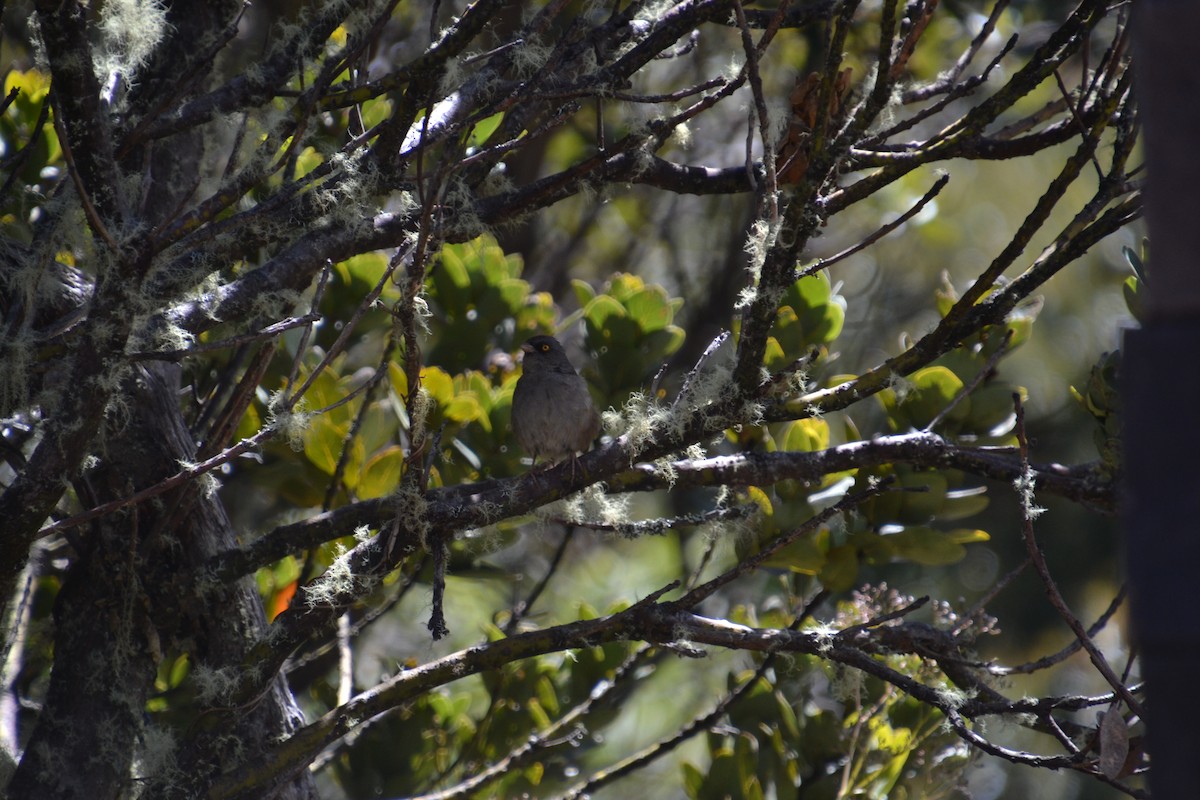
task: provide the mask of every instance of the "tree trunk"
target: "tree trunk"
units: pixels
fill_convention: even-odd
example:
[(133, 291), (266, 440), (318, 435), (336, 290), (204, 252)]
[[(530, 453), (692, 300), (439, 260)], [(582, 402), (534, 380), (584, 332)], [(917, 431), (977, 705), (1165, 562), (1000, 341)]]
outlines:
[[(232, 585), (189, 589), (192, 570), (213, 554), (234, 546), (237, 539), (217, 494), (204, 495), (190, 486), (121, 514), (108, 515), (78, 540), (80, 559), (64, 580), (56, 610), (55, 662), (45, 707), (10, 789), (11, 798), (115, 798), (128, 788), (133, 762), (145, 743), (160, 740), (148, 736), (144, 709), (162, 653), (173, 646), (188, 650), (194, 668), (214, 671), (238, 669), (250, 647), (266, 632), (266, 617), (252, 577)], [(195, 446), (178, 410), (179, 369), (173, 366), (156, 366), (129, 380), (130, 417), (110, 433), (102, 467), (83, 480), (95, 503), (123, 497), (161, 480), (195, 457)], [(303, 719), (281, 674), (254, 709), (238, 718), (238, 727), (204, 736), (169, 760), (193, 777), (214, 775), (295, 729)], [(163, 794), (191, 795), (198, 787), (173, 786), (171, 771), (143, 776)], [(276, 797), (317, 797), (312, 781), (305, 776), (276, 792)]]

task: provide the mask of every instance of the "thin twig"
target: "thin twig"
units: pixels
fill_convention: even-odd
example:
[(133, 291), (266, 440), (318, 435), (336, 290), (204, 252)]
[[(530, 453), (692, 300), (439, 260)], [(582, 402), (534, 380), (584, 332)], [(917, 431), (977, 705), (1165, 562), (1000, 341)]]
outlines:
[[(297, 346), (296, 355), (291, 365), (286, 385), (293, 386), (296, 380), (303, 355), (306, 352), (309, 340), (312, 334), (312, 324), (305, 326)], [(332, 262), (327, 260), (319, 275), (317, 285), (310, 306), (310, 316), (317, 315), (317, 310), (325, 292), (329, 277), (332, 271)]]
[(787, 546), (801, 537), (812, 533), (835, 516), (853, 508), (884, 491), (892, 481), (885, 479), (875, 485), (843, 498), (836, 504), (814, 515), (797, 528), (780, 534), (754, 556), (740, 561), (733, 567), (720, 575), (688, 592), (674, 603), (680, 608), (689, 608), (693, 607), (733, 580), (756, 569), (768, 559)]
[(703, 525), (710, 522), (742, 518), (753, 514), (757, 507), (753, 503), (716, 509), (705, 512), (679, 515), (674, 517), (646, 520), (624, 523), (605, 523), (552, 518), (550, 521), (565, 525), (572, 525), (590, 530), (615, 532), (626, 538), (634, 538), (647, 534), (663, 534), (667, 531), (678, 527)]
[(617, 91), (613, 92), (609, 95), (614, 99), (626, 102), (643, 104), (658, 104), (675, 102), (700, 93), (727, 85), (728, 79), (719, 76), (687, 88), (668, 93), (658, 94), (644, 94), (640, 95)]
[[(633, 678), (657, 649), (654, 645), (642, 644), (615, 669), (611, 679), (601, 681), (594, 687), (585, 700), (575, 706), (544, 730), (530, 736), (527, 741), (500, 759), (495, 759), (458, 784), (443, 790), (424, 794), (411, 798), (411, 800), (455, 800), (476, 796), (481, 788), (503, 777), (526, 760), (540, 751), (562, 744), (571, 744), (584, 735), (584, 726), (576, 723), (597, 707), (613, 697), (626, 681)], [(486, 723), (486, 717), (495, 711), (494, 703), (476, 729), (482, 731)]]
[(838, 632), (836, 636), (841, 637), (852, 638), (859, 633), (871, 630), (891, 621), (902, 618), (918, 610), (928, 604), (930, 597), (926, 595), (914, 599), (899, 608), (874, 617), (864, 622), (849, 626)]
[(701, 372), (708, 361), (731, 335), (730, 331), (722, 330), (707, 346), (698, 359), (692, 369), (688, 372), (671, 408), (677, 408), (680, 402), (690, 394), (692, 385), (697, 375)]
[[(289, 410), (295, 406), (321, 374), (324, 369), (343, 351), (350, 336), (363, 316), (381, 294), (384, 288), (402, 259), (401, 253), (397, 252), (373, 288), (363, 299), (355, 309), (351, 317), (345, 324), (338, 337), (320, 361), (312, 370), (300, 388), (288, 395), (283, 406)], [(293, 385), (294, 376), (294, 370), (289, 383), (289, 387)], [(298, 359), (302, 352), (298, 349)], [(326, 265), (326, 274), (330, 265)], [(323, 274), (322, 284), (326, 275)], [(301, 344), (307, 344), (304, 339)]]
[(976, 615), (983, 611), (989, 603), (993, 600), (1019, 576), (1020, 576), (1031, 563), (1027, 556), (1023, 562), (1000, 578), (962, 617), (960, 622), (951, 629), (951, 634), (956, 637), (971, 625)]
[[(746, 68), (754, 102), (754, 114), (758, 121), (759, 136), (763, 150), (763, 160), (765, 176), (761, 201), (766, 207), (766, 216), (774, 225), (779, 217), (778, 192), (775, 158), (775, 144), (771, 136), (770, 118), (763, 91), (762, 79), (759, 70), (759, 52), (751, 37), (741, 0), (733, 0), (733, 7), (740, 31), (743, 48), (746, 58)], [(749, 145), (746, 152), (747, 174), (753, 180), (753, 165)]]
[(376, 368), (370, 379), (350, 394), (364, 393), (368, 396), (359, 409), (352, 424), (343, 439), (337, 463), (329, 481), (322, 506), (324, 512), (332, 507), (338, 488), (342, 485), (342, 479), (353, 449), (352, 444), (365, 422), (371, 406), (371, 395), (388, 374), (388, 367), (396, 342), (394, 337), (389, 336)]
[(128, 354), (129, 360), (134, 361), (152, 360), (175, 361), (204, 353), (227, 349), (277, 336), (290, 329), (320, 321), (322, 315), (315, 313), (310, 313), (300, 317), (290, 317), (270, 325), (254, 333), (242, 334), (214, 342), (199, 343), (191, 347), (177, 350), (145, 351)]
[[(980, 51), (983, 45), (991, 36), (1003, 12), (1009, 4), (1009, 0), (998, 0), (987, 18), (965, 52), (961, 55), (952, 69), (931, 84), (906, 91), (902, 96), (901, 102), (905, 104), (914, 103), (951, 90), (960, 84), (960, 79), (963, 73)], [(1006, 48), (1005, 53), (1017, 41), (1014, 35)]]
[[(356, 638), (371, 625), (397, 606), (414, 586), (430, 560), (427, 553), (422, 558), (417, 560), (405, 573), (402, 580), (389, 598), (379, 604), (364, 611), (354, 623), (350, 631), (351, 638)], [(289, 661), (286, 668), (293, 690), (298, 686), (293, 675), (315, 661), (325, 656), (335, 648), (335, 642), (327, 641)]]
[(338, 677), (337, 700), (338, 705), (348, 702), (354, 693), (353, 666), (353, 649), (351, 645), (351, 633), (352, 627), (350, 613), (346, 612), (339, 616), (336, 637), (338, 653)]
[(54, 127), (61, 147), (63, 158), (67, 165), (69, 175), (79, 197), (85, 215), (95, 234), (105, 241), (114, 254), (121, 256), (121, 249), (105, 225), (93, 203), (76, 165), (63, 117), (60, 108), (54, 115)]
[[(670, 736), (648, 746), (636, 753), (607, 768), (597, 771), (562, 795), (554, 800), (574, 800), (586, 796), (604, 786), (664, 756), (698, 734), (710, 730), (735, 705), (748, 696), (770, 670), (776, 666), (777, 654), (768, 653), (748, 679), (717, 702), (709, 712), (698, 716)], [(797, 630), (810, 616), (817, 605), (828, 595), (823, 590), (816, 593), (805, 605), (789, 626), (787, 630)]]
[(1034, 535), (1033, 524), (1034, 511), (1032, 503), (1033, 479), (1028, 467), (1028, 445), (1024, 425), (1024, 409), (1019, 394), (1014, 393), (1013, 398), (1017, 418), (1016, 429), (1021, 460), (1026, 470), (1026, 476), (1016, 485), (1021, 496), (1022, 531), (1028, 553), (1044, 587), (1045, 592), (1051, 604), (1071, 629), (1094, 665), (1106, 681), (1134, 712), (1144, 719), (1146, 715), (1141, 704), (1113, 671), (1106, 659), (1076, 616), (1071, 612), (1051, 575), (1042, 550)]
[(436, 542), (430, 541), (429, 548), (432, 552), (434, 567), (432, 586), (432, 596), (430, 617), (427, 623), (427, 628), (436, 642), (450, 633), (445, 621), (444, 608), (445, 580), (448, 555), (448, 545), (443, 542)]
[(520, 601), (513, 606), (508, 620), (503, 627), (504, 634), (510, 635), (514, 632), (529, 610), (544, 591), (551, 579), (556, 573), (576, 529), (575, 525), (566, 525), (563, 535), (552, 556), (545, 573), (524, 600)]
[(120, 509), (137, 504), (175, 488), (208, 472), (242, 454), (255, 448), (276, 433), (276, 429), (268, 427), (248, 438), (206, 460), (193, 464), (160, 482), (128, 496), (108, 502), (62, 520), (43, 527), (36, 533), (38, 538), (77, 526), (96, 518)]
[(992, 374), (1002, 357), (1006, 354), (1013, 335), (1013, 329), (1009, 328), (1005, 332), (1002, 342), (988, 359), (984, 365), (967, 384), (962, 387), (950, 401), (940, 410), (935, 415), (922, 430), (931, 431), (938, 425), (967, 397), (986, 379)]
[[(1076, 637), (1067, 646), (1055, 653), (1034, 661), (1012, 667), (991, 668), (992, 673), (1004, 675), (1009, 674), (1030, 674), (1060, 663), (1081, 649), (1083, 643)], [(1114, 614), (1118, 611), (1126, 596), (1127, 586), (1123, 584), (1106, 609), (1087, 630), (1088, 639), (1094, 638), (1108, 623)], [(1130, 658), (1127, 663), (1126, 671), (1134, 659)], [(1123, 677), (1122, 684), (1127, 681)], [(1026, 564), (1031, 563), (1028, 558)]]
[(894, 220), (882, 226), (873, 233), (850, 247), (832, 256), (819, 260), (799, 273), (800, 278), (812, 275), (831, 265), (865, 249), (901, 226), (917, 214), (942, 191), (949, 181), (949, 174), (942, 174), (930, 189), (910, 208)]
[[(1059, 69), (1055, 69), (1053, 73), (1056, 82), (1066, 106), (1071, 113), (1072, 118), (1079, 129), (1080, 135), (1087, 138), (1093, 135), (1082, 119), (1076, 103), (1072, 102), (1071, 95), (1062, 78)], [(1092, 151), (1091, 160), (1096, 170), (1098, 179), (1104, 180), (1104, 171), (1099, 162), (1094, 150)], [(1079, 107), (1083, 106), (1086, 98), (1081, 96), (1079, 100)]]

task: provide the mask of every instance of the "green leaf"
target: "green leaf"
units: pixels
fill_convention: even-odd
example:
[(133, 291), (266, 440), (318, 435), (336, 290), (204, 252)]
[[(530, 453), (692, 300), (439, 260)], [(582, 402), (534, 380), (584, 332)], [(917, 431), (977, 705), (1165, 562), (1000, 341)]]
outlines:
[(480, 147), (484, 145), (500, 125), (504, 117), (504, 113), (498, 113), (487, 117), (475, 124), (468, 138), (467, 145), (470, 147)]
[(989, 541), (991, 536), (983, 530), (961, 528), (963, 529), (954, 529), (947, 532), (947, 536), (953, 541), (960, 544), (968, 544)]
[(392, 112), (392, 104), (390, 99), (386, 97), (379, 97), (366, 100), (360, 106), (362, 118), (365, 129), (370, 129), (389, 117)]
[(769, 336), (766, 343), (766, 349), (764, 355), (764, 365), (768, 370), (773, 371), (779, 370), (789, 365), (792, 360), (788, 358), (778, 340), (773, 336)]
[(1012, 430), (1015, 425), (1015, 413), (1012, 397), (1013, 389), (1010, 385), (990, 384), (976, 390), (971, 394), (969, 414), (964, 421), (964, 428), (977, 434), (1002, 435)]
[(571, 284), (577, 303), (580, 308), (585, 308), (596, 296), (595, 290), (586, 282), (578, 279), (572, 279)]
[(1008, 346), (1010, 351), (1015, 349), (1029, 340), (1032, 334), (1034, 319), (1033, 315), (1024, 315), (1012, 314), (1006, 323), (1007, 330), (1011, 331), (1011, 335)]
[(406, 373), (403, 366), (394, 361), (389, 361), (388, 368), (389, 381), (392, 389), (399, 398), (406, 399), (408, 394), (407, 381)]
[(454, 399), (455, 391), (452, 378), (443, 370), (437, 367), (428, 367), (421, 370), (421, 385), (442, 407), (446, 406)]
[(795, 573), (811, 575), (821, 574), (824, 580), (825, 574), (823, 569), (827, 564), (828, 559), (818, 546), (809, 537), (801, 537), (782, 548), (764, 562), (767, 566), (787, 569)]
[(862, 560), (871, 564), (884, 564), (891, 563), (894, 559), (896, 554), (895, 549), (891, 544), (892, 536), (869, 531), (860, 531), (851, 535), (850, 542), (860, 554)]
[(924, 526), (912, 526), (889, 537), (899, 558), (928, 566), (936, 566), (956, 563), (965, 556), (965, 548), (950, 534)]
[(463, 423), (478, 421), (485, 424), (490, 431), (490, 422), (485, 411), (474, 392), (466, 391), (456, 394), (443, 409), (443, 416), (449, 421)]
[(697, 796), (700, 800), (724, 800), (728, 798), (741, 798), (743, 789), (738, 768), (739, 764), (731, 748), (726, 747), (714, 751), (712, 755), (712, 761), (700, 792)]
[[(803, 278), (793, 284), (785, 294), (781, 304), (778, 326), (780, 343), (793, 358), (814, 345), (829, 344), (840, 335), (845, 320), (845, 300), (839, 295), (833, 295), (827, 273), (821, 272)], [(790, 308), (790, 314), (783, 311)]]
[(336, 425), (326, 416), (312, 418), (304, 434), (304, 453), (309, 462), (327, 475), (333, 475), (340, 456), (343, 441), (349, 429), (349, 424)]
[(624, 306), (610, 295), (598, 295), (584, 307), (583, 314), (589, 330), (589, 337), (595, 340), (597, 344), (608, 339), (603, 333), (609, 323), (610, 318), (622, 318), (628, 316)]
[(858, 571), (858, 556), (855, 548), (849, 545), (840, 545), (831, 548), (826, 556), (826, 562), (819, 574), (819, 578), (824, 587), (831, 592), (839, 592), (846, 591), (852, 588), (856, 580)]
[(828, 448), (830, 440), (830, 433), (828, 423), (821, 419), (811, 419), (794, 420), (786, 425), (781, 440), (781, 449), (796, 452), (814, 452)]
[(769, 497), (763, 490), (758, 487), (750, 486), (747, 490), (747, 494), (750, 501), (758, 507), (758, 512), (763, 520), (769, 520), (773, 513), (772, 503)]
[(306, 175), (321, 164), (324, 159), (321, 153), (314, 148), (310, 146), (303, 149), (296, 159), (296, 177), (299, 178)]
[[(894, 389), (886, 389), (877, 395), (889, 418), (890, 423), (895, 430), (924, 429), (951, 401), (963, 388), (963, 381), (946, 366), (936, 365), (919, 370), (909, 377), (901, 398)], [(970, 398), (964, 398), (950, 414), (950, 419), (961, 420), (970, 413)]]
[(363, 464), (356, 488), (357, 497), (364, 500), (385, 497), (393, 493), (399, 484), (402, 473), (405, 456), (402, 447), (392, 446), (373, 455)]
[(538, 730), (545, 730), (551, 723), (550, 717), (537, 698), (530, 698), (525, 702), (525, 707), (533, 722), (534, 728)]
[(1131, 276), (1124, 281), (1122, 288), (1124, 299), (1127, 307), (1133, 317), (1140, 322), (1145, 318), (1145, 304), (1141, 288), (1144, 284), (1135, 276)]
[(464, 254), (459, 248), (447, 247), (443, 249), (438, 267), (448, 281), (456, 288), (465, 290), (472, 285)]
[(1127, 261), (1133, 269), (1138, 280), (1144, 284), (1148, 284), (1148, 278), (1143, 259), (1131, 248), (1127, 246), (1123, 246), (1122, 251)]
[(245, 412), (239, 421), (235, 434), (236, 439), (244, 439), (253, 435), (259, 431), (261, 427), (261, 419), (255, 404), (251, 403), (247, 407)]
[[(312, 381), (303, 398), (303, 406), (306, 410), (315, 411), (332, 405), (343, 398), (345, 393), (340, 377), (336, 371), (337, 361), (335, 364), (328, 366)], [(349, 421), (353, 415), (352, 404), (345, 404), (325, 413), (322, 417), (338, 422)], [(307, 375), (301, 373), (301, 383), (307, 380)]]
[(706, 776), (693, 764), (689, 762), (683, 762), (680, 769), (683, 773), (683, 786), (686, 796), (692, 800), (699, 798), (706, 782)]
[(559, 713), (559, 705), (557, 693), (554, 683), (548, 676), (543, 674), (536, 683), (535, 688), (539, 702), (546, 710), (549, 714), (556, 715)]
[(611, 278), (608, 284), (608, 293), (623, 305), (636, 293), (642, 290), (645, 284), (640, 277), (626, 273), (618, 273)]
[(4, 93), (7, 97), (13, 88), (19, 89), (21, 93), (18, 99), (19, 103), (38, 104), (45, 98), (49, 91), (51, 82), (48, 74), (36, 69), (28, 70), (10, 70), (6, 75), (4, 81)]
[(629, 314), (639, 325), (644, 332), (648, 332), (664, 328), (672, 321), (674, 313), (667, 301), (665, 292), (657, 287), (644, 289), (630, 296), (624, 303)]
[(372, 453), (390, 445), (395, 440), (398, 427), (398, 420), (390, 403), (373, 402), (367, 409), (363, 416), (363, 422), (358, 433), (358, 437), (363, 445), (365, 452)]
[(989, 499), (986, 493), (986, 487), (976, 487), (976, 488), (948, 491), (945, 495), (945, 502), (935, 516), (939, 521), (952, 521), (966, 518), (982, 512), (989, 505)]

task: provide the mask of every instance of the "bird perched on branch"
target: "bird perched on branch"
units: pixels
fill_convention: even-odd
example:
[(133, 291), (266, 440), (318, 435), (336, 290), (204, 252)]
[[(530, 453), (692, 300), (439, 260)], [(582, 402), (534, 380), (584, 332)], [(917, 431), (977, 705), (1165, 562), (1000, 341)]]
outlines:
[(561, 344), (551, 336), (538, 334), (520, 346), (524, 353), (522, 377), (518, 380), (513, 394), (511, 424), (518, 443), (532, 457), (535, 467), (540, 456), (550, 464), (571, 457), (574, 468), (577, 451), (586, 451), (599, 432), (600, 418), (588, 391), (586, 382), (577, 372), (569, 360)]

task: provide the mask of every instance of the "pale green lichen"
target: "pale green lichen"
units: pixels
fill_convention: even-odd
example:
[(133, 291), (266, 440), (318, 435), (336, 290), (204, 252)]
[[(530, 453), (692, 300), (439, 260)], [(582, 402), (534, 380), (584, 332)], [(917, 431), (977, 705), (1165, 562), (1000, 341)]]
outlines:
[(530, 37), (525, 39), (523, 44), (512, 49), (512, 62), (516, 75), (520, 79), (526, 79), (531, 77), (543, 68), (553, 52), (553, 46), (539, 38)]
[(239, 671), (231, 666), (213, 668), (202, 663), (197, 663), (192, 666), (190, 675), (196, 691), (196, 697), (201, 706), (220, 707), (228, 703), (233, 693), (240, 684)]
[(95, 66), (97, 77), (107, 85), (114, 75), (121, 74), (128, 79), (147, 62), (154, 50), (164, 38), (167, 27), (167, 12), (163, 4), (157, 0), (108, 0), (99, 6), (99, 17), (97, 28), (101, 35), (100, 45), (95, 52)]
[(672, 413), (669, 407), (660, 405), (644, 394), (635, 392), (630, 397), (620, 413), (611, 409), (602, 414), (602, 419), (605, 429), (615, 436), (624, 436), (630, 448), (631, 454), (636, 454), (657, 441), (664, 431), (672, 426)]
[(893, 372), (889, 374), (886, 387), (894, 392), (897, 403), (903, 403), (911, 391), (915, 388), (915, 384), (899, 373)]
[(779, 232), (778, 225), (766, 219), (759, 219), (754, 222), (743, 246), (743, 250), (750, 259), (747, 268), (755, 282), (759, 279), (762, 266), (770, 249), (775, 243)]
[(1035, 502), (1035, 487), (1036, 481), (1032, 468), (1027, 465), (1022, 473), (1012, 482), (1025, 516), (1030, 520), (1034, 520), (1046, 511), (1046, 508), (1038, 506)]
[(407, 530), (415, 534), (422, 545), (426, 550), (430, 550), (429, 534), (432, 529), (429, 521), (428, 502), (417, 486), (411, 482), (402, 481), (395, 493), (391, 496), (391, 501), (398, 524)]
[(562, 507), (562, 516), (569, 521), (579, 523), (598, 523), (608, 526), (615, 526), (629, 521), (628, 495), (612, 496), (604, 492), (600, 485), (592, 485), (564, 500)]
[(286, 392), (279, 390), (270, 395), (267, 404), (267, 427), (280, 433), (284, 439), (293, 450), (297, 452), (303, 451), (304, 445), (304, 435), (309, 426), (309, 420), (313, 414), (304, 409), (302, 405), (292, 409), (288, 409), (286, 403)]
[(172, 731), (155, 725), (149, 724), (144, 727), (139, 738), (140, 745), (134, 761), (132, 771), (135, 783), (143, 782), (152, 776), (159, 785), (173, 783), (182, 775), (177, 765), (177, 752), (178, 744)]
[(678, 472), (676, 468), (672, 457), (668, 456), (655, 460), (653, 465), (658, 477), (667, 484), (668, 489), (673, 488), (678, 477)]
[(965, 691), (953, 686), (947, 685), (936, 690), (940, 701), (944, 708), (955, 709), (959, 709), (969, 700), (974, 698), (977, 694), (976, 690)]
[(693, 136), (690, 127), (685, 123), (680, 123), (674, 127), (670, 136), (670, 140), (674, 145), (683, 150), (687, 150), (691, 148), (693, 141)]
[(348, 550), (338, 542), (334, 547), (334, 559), (324, 573), (305, 588), (304, 601), (310, 609), (320, 606), (340, 606), (373, 590), (379, 583), (381, 576), (371, 573), (356, 573), (353, 568), (354, 550)]

